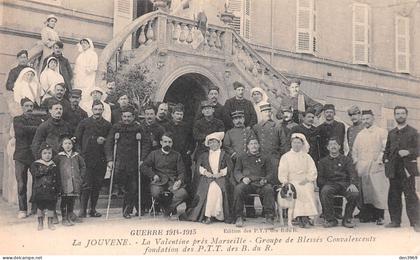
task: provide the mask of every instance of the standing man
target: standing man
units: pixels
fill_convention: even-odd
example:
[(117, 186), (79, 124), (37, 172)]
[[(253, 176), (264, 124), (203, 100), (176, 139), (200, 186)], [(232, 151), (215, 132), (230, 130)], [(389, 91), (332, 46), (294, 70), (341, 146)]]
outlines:
[(29, 67), (28, 62), (28, 54), (27, 50), (22, 50), (17, 53), (17, 55), (18, 65), (14, 68), (11, 69), (8, 75), (8, 77), (6, 83), (6, 89), (10, 91), (13, 91), (15, 81), (16, 81), (20, 73), (24, 68)]
[(65, 87), (67, 91), (65, 92), (67, 93), (71, 93), (72, 87), (71, 82), (73, 78), (73, 72), (70, 64), (68, 60), (68, 59), (63, 56), (63, 51), (64, 43), (60, 41), (56, 41), (53, 45), (52, 50), (53, 48), (53, 53), (45, 58), (42, 66), (42, 70), (40, 71), (43, 71), (47, 64), (48, 58), (53, 57), (57, 59), (59, 64), (59, 72), (62, 76), (64, 79)]
[(122, 110), (124, 110), (130, 105), (128, 96), (125, 94), (121, 94), (118, 99), (117, 102), (118, 104), (116, 105), (111, 107), (111, 123), (114, 124), (120, 121), (121, 119)]
[(291, 107), (282, 107), (277, 113), (276, 115), (277, 119), (281, 121), (281, 126), (285, 132), (287, 139), (290, 140), (291, 138), (292, 130), (295, 126), (299, 126), (298, 125), (294, 120), (293, 122), (293, 112)]
[[(214, 113), (214, 117), (222, 121), (224, 120), (224, 116), (223, 105), (222, 105), (218, 102), (219, 94), (219, 88), (216, 86), (210, 86), (208, 90), (207, 99), (213, 106), (215, 111)], [(202, 118), (203, 116), (201, 112), (201, 107), (199, 107), (199, 108), (195, 115), (195, 121), (196, 121)]]
[(366, 222), (375, 221), (377, 225), (384, 225), (384, 211), (387, 207), (387, 192), (389, 189), (389, 183), (385, 175), (385, 169), (382, 160), (387, 138), (387, 131), (374, 125), (375, 119), (372, 110), (364, 110), (362, 113), (362, 120), (365, 127), (357, 136), (354, 143), (352, 153), (352, 158), (360, 178), (360, 188), (363, 205), (361, 207), (359, 216), (360, 222)]
[(320, 135), (320, 157), (321, 159), (329, 154), (327, 147), (329, 139), (334, 137), (339, 142), (340, 148), (340, 153), (344, 154), (343, 145), (344, 147), (345, 133), (345, 126), (342, 122), (338, 122), (334, 119), (335, 115), (335, 106), (332, 104), (325, 104), (323, 110), (324, 110), (325, 122), (318, 126), (318, 128)]
[(318, 168), (317, 184), (320, 190), (320, 197), (324, 218), (325, 220), (324, 227), (329, 228), (339, 225), (334, 213), (335, 201), (334, 199), (337, 194), (345, 197), (347, 201), (342, 225), (348, 228), (353, 228), (355, 225), (352, 220), (355, 207), (356, 207), (359, 196), (358, 183), (358, 178), (351, 159), (339, 152), (340, 146), (338, 142), (335, 138), (331, 138), (328, 143), (327, 147), (329, 151), (329, 155), (320, 160)]
[(408, 112), (407, 107), (399, 106), (394, 107), (394, 116), (398, 126), (389, 132), (383, 159), (385, 166), (385, 173), (390, 182), (390, 186), (388, 196), (388, 207), (391, 219), (391, 222), (384, 227), (390, 228), (397, 228), (401, 226), (402, 203), (402, 193), (404, 193), (406, 210), (410, 224), (416, 232), (420, 232), (419, 213), (419, 200), (416, 193), (415, 181), (415, 177), (419, 175), (417, 164), (418, 135), (417, 130), (406, 123)]
[[(22, 115), (13, 118), (13, 124), (16, 142), (13, 158), (15, 161), (15, 172), (17, 184), (19, 209), (18, 218), (21, 219), (26, 217), (28, 208), (27, 205), (27, 187), (28, 171), (34, 159), (31, 150), (31, 144), (37, 128), (43, 121), (39, 118), (32, 115), (34, 104), (29, 98), (25, 98), (20, 101), (23, 112)], [(36, 213), (36, 207), (32, 206), (32, 212)]]
[(94, 101), (92, 105), (92, 116), (82, 120), (78, 126), (75, 134), (79, 149), (86, 163), (86, 175), (83, 180), (82, 185), (82, 189), (80, 199), (80, 210), (79, 217), (84, 218), (87, 216), (87, 210), (88, 202), (90, 199), (90, 205), (89, 216), (94, 217), (101, 217), (100, 213), (96, 211), (96, 206), (106, 170), (106, 164), (107, 164), (104, 147), (106, 139), (111, 128), (111, 124), (102, 117), (104, 107), (102, 101)]
[[(138, 157), (138, 142), (136, 135), (140, 133), (141, 135), (141, 152), (140, 161), (144, 160), (151, 150), (151, 143), (143, 128), (135, 119), (134, 108), (128, 107), (122, 111), (122, 120), (118, 123), (112, 126), (105, 143), (105, 152), (109, 168), (115, 167), (114, 176), (115, 184), (121, 188), (124, 195), (124, 199), (122, 212), (124, 218), (131, 218), (130, 212), (132, 212), (137, 202), (138, 186), (138, 164), (139, 166)], [(113, 158), (113, 153), (115, 137), (115, 133), (119, 133), (119, 138), (117, 142), (117, 147), (116, 158)], [(115, 160), (115, 165), (113, 165), (113, 160)]]
[(244, 98), (245, 86), (237, 81), (233, 83), (233, 87), (235, 91), (235, 97), (229, 99), (225, 101), (224, 108), (224, 120), (225, 126), (227, 130), (234, 128), (231, 119), (231, 113), (235, 111), (244, 111), (245, 119), (245, 127), (251, 127), (257, 123), (257, 117), (256, 112), (252, 103), (250, 100)]
[(347, 138), (349, 149), (349, 153), (347, 154), (351, 157), (353, 145), (356, 138), (359, 132), (363, 130), (364, 128), (362, 121), (361, 111), (360, 111), (359, 107), (355, 106), (351, 106), (347, 111), (350, 118), (353, 124), (353, 125), (348, 128), (347, 131)]
[(69, 99), (71, 107), (67, 114), (62, 118), (68, 123), (71, 128), (71, 132), (74, 134), (79, 123), (84, 119), (88, 118), (88, 115), (86, 111), (82, 109), (79, 105), (81, 99), (82, 91), (83, 90), (78, 89), (74, 89), (70, 91)]
[(62, 112), (63, 119), (65, 118), (67, 119), (71, 110), (72, 110), (70, 102), (65, 98), (64, 98), (66, 91), (66, 87), (65, 89), (64, 83), (59, 83), (54, 86), (54, 96), (46, 98), (43, 102), (42, 101), (41, 107), (45, 108), (48, 112), (48, 110), (52, 103), (60, 103), (62, 106), (63, 111)]
[(156, 111), (155, 107), (151, 106), (146, 106), (144, 109), (145, 117), (144, 121), (141, 123), (144, 128), (146, 134), (145, 138), (150, 138), (152, 145), (152, 150), (159, 149), (160, 147), (160, 140), (165, 130), (165, 129), (161, 124), (157, 123), (156, 118)]
[(303, 118), (302, 123), (297, 126), (293, 127), (291, 131), (291, 134), (296, 133), (301, 133), (304, 135), (308, 142), (310, 146), (308, 154), (311, 156), (317, 166), (320, 158), (319, 130), (313, 125), (316, 112), (312, 109), (310, 108), (305, 112), (303, 114)]
[(168, 104), (169, 103), (162, 102), (160, 103), (158, 103), (158, 107), (157, 111), (156, 120), (158, 123), (162, 125), (168, 122), (169, 121), (168, 116), (169, 111)]

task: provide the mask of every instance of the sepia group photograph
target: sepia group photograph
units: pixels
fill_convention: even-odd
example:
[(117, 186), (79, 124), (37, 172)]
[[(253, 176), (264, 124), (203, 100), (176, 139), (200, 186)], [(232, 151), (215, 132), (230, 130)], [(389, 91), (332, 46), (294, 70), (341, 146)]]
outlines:
[(166, 256), (238, 256), (329, 257), (360, 257), (417, 260), (420, 250), (420, 0), (24, 0), (0, 0), (0, 256), (4, 259), (59, 259), (65, 257), (91, 259)]

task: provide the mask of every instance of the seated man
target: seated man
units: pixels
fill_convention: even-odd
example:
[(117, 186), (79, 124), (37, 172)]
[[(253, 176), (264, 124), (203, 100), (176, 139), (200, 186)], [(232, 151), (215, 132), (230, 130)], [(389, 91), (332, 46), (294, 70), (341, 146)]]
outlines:
[(329, 155), (319, 161), (317, 183), (320, 190), (320, 198), (325, 221), (324, 226), (327, 228), (337, 226), (338, 222), (334, 214), (334, 196), (339, 195), (344, 196), (347, 201), (342, 225), (349, 228), (353, 228), (355, 225), (352, 221), (354, 209), (356, 207), (359, 195), (359, 191), (357, 187), (358, 183), (358, 177), (352, 162), (350, 158), (340, 153), (340, 146), (336, 138), (331, 138), (328, 142)]
[(254, 137), (253, 137), (248, 140), (247, 148), (247, 152), (241, 155), (236, 162), (234, 173), (234, 177), (238, 184), (234, 187), (234, 212), (236, 219), (236, 227), (243, 227), (244, 209), (245, 199), (248, 194), (255, 193), (259, 194), (263, 199), (264, 214), (266, 218), (267, 223), (274, 224), (273, 220), (274, 204), (275, 203), (274, 196), (274, 192), (272, 184), (273, 180), (273, 167), (272, 162), (269, 157), (264, 156), (260, 153), (258, 140)]
[(172, 149), (173, 142), (171, 134), (163, 133), (160, 143), (162, 148), (151, 152), (146, 158), (141, 167), (141, 172), (151, 179), (150, 188), (151, 196), (158, 201), (161, 209), (162, 209), (165, 216), (169, 216), (175, 213), (176, 207), (187, 199), (188, 195), (185, 186), (184, 177), (185, 179), (185, 167), (181, 155)]

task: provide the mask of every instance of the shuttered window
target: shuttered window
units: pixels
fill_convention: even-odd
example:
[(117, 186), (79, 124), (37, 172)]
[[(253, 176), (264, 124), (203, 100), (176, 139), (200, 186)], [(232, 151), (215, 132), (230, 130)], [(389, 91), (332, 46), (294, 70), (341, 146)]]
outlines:
[(316, 19), (315, 4), (315, 0), (297, 0), (296, 28), (296, 52), (301, 53), (307, 53), (314, 54), (316, 47), (316, 34), (315, 36), (316, 29), (316, 25), (315, 23)]
[(228, 2), (229, 6), (229, 10), (236, 16), (233, 19), (232, 25), (235, 31), (239, 33), (239, 34), (248, 41), (251, 37), (251, 0), (229, 0)]
[(369, 18), (370, 9), (367, 4), (355, 3), (353, 6), (353, 64), (360, 64), (369, 65), (369, 31), (370, 33)]
[[(131, 0), (115, 0), (114, 3), (114, 17), (113, 34), (114, 36), (120, 32), (123, 28), (132, 22), (133, 18), (133, 1)], [(125, 49), (131, 49), (132, 45), (132, 36), (129, 36), (123, 46), (124, 51)]]
[(396, 62), (396, 71), (402, 73), (409, 73), (410, 48), (409, 41), (410, 43), (409, 32), (409, 17), (396, 16), (395, 23), (395, 46), (396, 54), (395, 58)]

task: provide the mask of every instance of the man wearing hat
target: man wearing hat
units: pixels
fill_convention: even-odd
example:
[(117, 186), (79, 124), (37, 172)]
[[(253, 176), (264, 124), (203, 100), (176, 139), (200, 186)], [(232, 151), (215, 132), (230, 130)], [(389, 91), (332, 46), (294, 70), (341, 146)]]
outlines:
[(384, 211), (387, 207), (387, 194), (389, 187), (389, 183), (385, 175), (385, 169), (382, 160), (385, 149), (387, 137), (387, 130), (377, 127), (374, 123), (375, 119), (372, 110), (362, 110), (362, 120), (365, 128), (359, 132), (354, 143), (352, 153), (352, 158), (360, 179), (361, 196), (363, 204), (360, 210), (359, 219), (362, 222), (369, 222), (374, 221), (378, 225), (384, 225)]
[(256, 112), (253, 105), (251, 101), (245, 98), (244, 97), (245, 86), (237, 81), (233, 83), (233, 87), (235, 91), (235, 96), (227, 100), (224, 105), (224, 120), (225, 126), (227, 130), (233, 128), (231, 117), (231, 113), (235, 111), (244, 111), (245, 123), (245, 127), (251, 127), (258, 123)]
[(313, 125), (316, 111), (311, 108), (310, 108), (302, 114), (303, 118), (302, 123), (292, 128), (291, 133), (291, 134), (296, 133), (300, 133), (304, 135), (310, 146), (308, 154), (311, 156), (317, 166), (320, 158), (320, 150), (319, 137), (320, 137), (318, 129)]
[[(122, 120), (114, 125), (112, 126), (105, 143), (105, 153), (109, 168), (115, 167), (114, 178), (116, 186), (119, 186), (122, 190), (124, 195), (123, 212), (123, 218), (131, 218), (130, 214), (138, 203), (137, 204), (139, 164), (138, 160), (143, 161), (151, 150), (152, 146), (150, 138), (147, 138), (145, 130), (135, 119), (134, 108), (130, 106), (122, 111)], [(116, 132), (120, 134), (117, 143), (116, 158), (113, 158), (113, 152)], [(141, 155), (138, 154), (138, 145), (137, 134), (141, 134)], [(113, 165), (113, 161), (115, 161), (115, 165)], [(143, 188), (141, 192), (145, 192)]]
[(325, 104), (323, 109), (325, 118), (325, 122), (318, 126), (320, 137), (320, 159), (321, 159), (329, 154), (327, 147), (329, 139), (334, 137), (339, 143), (340, 147), (340, 153), (345, 154), (343, 149), (345, 138), (345, 126), (343, 123), (339, 122), (334, 119), (335, 115), (335, 106), (332, 104)]
[(70, 103), (71, 106), (69, 111), (64, 115), (63, 119), (68, 122), (71, 128), (72, 133), (74, 133), (78, 125), (83, 119), (88, 118), (88, 113), (79, 106), (80, 101), (81, 99), (82, 91), (79, 89), (74, 89), (70, 91), (69, 99)]
[(247, 149), (247, 141), (251, 138), (255, 138), (255, 133), (250, 128), (246, 128), (244, 122), (245, 122), (244, 113), (243, 111), (233, 111), (231, 115), (234, 128), (227, 131), (225, 137), (223, 141), (223, 145), (229, 155), (234, 159), (238, 158), (242, 153), (246, 153)]
[[(31, 144), (37, 128), (42, 122), (40, 118), (32, 115), (34, 104), (29, 98), (25, 98), (20, 101), (23, 112), (22, 115), (13, 118), (13, 124), (16, 142), (13, 158), (15, 161), (15, 172), (17, 184), (19, 209), (18, 218), (25, 218), (27, 215), (27, 188), (28, 170), (34, 160), (31, 150)], [(32, 209), (35, 214), (36, 209), (33, 204)]]
[[(222, 121), (224, 120), (224, 116), (223, 105), (222, 105), (218, 102), (219, 92), (219, 88), (216, 86), (210, 86), (208, 90), (207, 99), (213, 106), (215, 111), (214, 113), (214, 117)], [(201, 106), (199, 106), (199, 108), (195, 115), (195, 122), (203, 117), (201, 110)]]
[(28, 54), (27, 50), (22, 50), (17, 53), (16, 58), (17, 56), (18, 65), (10, 70), (8, 76), (6, 83), (6, 89), (10, 91), (13, 91), (15, 81), (16, 81), (20, 73), (24, 68), (29, 67), (28, 60)]
[(294, 121), (293, 120), (293, 112), (291, 107), (281, 107), (278, 112), (277, 111), (276, 118), (281, 121), (281, 126), (285, 132), (287, 139), (290, 140), (291, 135), (291, 131), (293, 127), (298, 126), (298, 124)]
[(100, 101), (103, 103), (104, 107), (103, 118), (109, 122), (111, 122), (111, 108), (109, 104), (103, 101), (104, 99), (105, 101), (104, 93), (103, 89), (100, 88), (95, 86), (91, 89), (90, 90), (90, 94), (89, 92), (90, 97), (84, 98), (82, 98), (81, 106), (88, 114), (88, 116), (92, 116), (92, 114), (91, 107), (94, 101)]
[(300, 119), (301, 113), (305, 112), (309, 108), (314, 109), (317, 117), (321, 112), (323, 107), (321, 103), (315, 101), (301, 91), (300, 90), (301, 81), (298, 79), (292, 79), (288, 88), (290, 94), (282, 98), (281, 103), (281, 107), (290, 107), (294, 116), (292, 118), (295, 123), (299, 123)]
[(264, 104), (260, 106), (262, 118), (262, 122), (258, 124), (254, 125), (253, 129), (257, 137), (261, 149), (261, 153), (271, 157), (277, 165), (281, 156), (288, 151), (289, 151), (290, 143), (283, 128), (277, 125), (272, 119), (272, 109), (270, 104)]
[(92, 105), (92, 116), (83, 120), (78, 124), (75, 135), (78, 148), (85, 160), (86, 166), (86, 176), (84, 176), (81, 191), (79, 217), (86, 217), (88, 202), (90, 199), (90, 206), (89, 215), (92, 217), (101, 217), (100, 213), (96, 211), (96, 206), (99, 196), (99, 192), (101, 188), (106, 170), (106, 160), (104, 148), (105, 141), (111, 128), (111, 124), (102, 117), (104, 107), (102, 101), (94, 101)]
[(195, 160), (201, 153), (207, 149), (204, 144), (204, 139), (205, 141), (206, 136), (214, 132), (224, 132), (225, 128), (222, 121), (214, 117), (214, 108), (212, 104), (208, 101), (201, 101), (201, 105), (203, 117), (194, 123), (193, 130), (193, 136), (196, 143), (196, 147), (193, 160)]
[(354, 124), (347, 129), (347, 138), (349, 149), (349, 151), (348, 156), (352, 157), (351, 156), (353, 144), (359, 132), (364, 129), (364, 127), (362, 121), (362, 117), (361, 112), (358, 106), (352, 105), (347, 111), (347, 112), (352, 122)]

